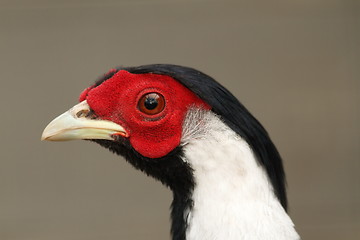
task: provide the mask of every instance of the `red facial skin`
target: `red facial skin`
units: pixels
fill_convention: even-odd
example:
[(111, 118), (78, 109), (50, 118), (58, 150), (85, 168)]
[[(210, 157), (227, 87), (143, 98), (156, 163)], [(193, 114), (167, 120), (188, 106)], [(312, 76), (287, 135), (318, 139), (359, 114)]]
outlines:
[[(199, 108), (210, 109), (210, 106), (177, 81), (169, 76), (149, 73), (145, 74), (132, 74), (122, 69), (100, 85), (94, 88), (91, 87), (84, 90), (81, 94), (79, 100), (82, 101), (86, 100), (90, 107), (100, 119), (112, 121), (122, 126), (126, 131), (131, 144), (135, 150), (145, 157), (154, 158), (162, 157), (166, 155), (180, 144), (182, 129), (182, 124), (186, 113), (189, 108), (194, 106)], [(153, 115), (148, 115), (140, 111), (138, 107), (138, 103), (141, 97), (145, 94), (154, 92), (161, 94), (165, 99), (165, 108), (160, 113)]]

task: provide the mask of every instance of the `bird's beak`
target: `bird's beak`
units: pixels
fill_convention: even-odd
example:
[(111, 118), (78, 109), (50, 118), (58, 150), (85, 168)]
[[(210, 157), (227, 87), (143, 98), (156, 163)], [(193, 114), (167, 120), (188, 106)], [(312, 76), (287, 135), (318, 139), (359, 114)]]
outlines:
[(114, 140), (114, 136), (118, 135), (122, 136), (127, 137), (127, 133), (123, 127), (113, 122), (105, 120), (101, 120), (93, 119), (89, 118), (90, 108), (86, 100), (76, 105), (66, 112), (62, 114), (49, 123), (44, 130), (42, 134), (41, 140), (58, 141), (63, 141), (81, 139), (99, 139)]

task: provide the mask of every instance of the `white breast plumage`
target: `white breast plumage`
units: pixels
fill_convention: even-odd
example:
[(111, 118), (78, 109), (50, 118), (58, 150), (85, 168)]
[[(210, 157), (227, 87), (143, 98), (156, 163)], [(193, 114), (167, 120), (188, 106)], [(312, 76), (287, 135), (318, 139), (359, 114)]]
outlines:
[(214, 113), (207, 111), (194, 111), (189, 112), (184, 124), (183, 142), (185, 155), (183, 160), (188, 162), (194, 171), (195, 187), (192, 194), (193, 205), (186, 215), (188, 227), (186, 234), (187, 240), (217, 240), (261, 239), (286, 240), (299, 239), (292, 222), (274, 194), (272, 187), (262, 166), (258, 164), (251, 149), (247, 143), (219, 119)]

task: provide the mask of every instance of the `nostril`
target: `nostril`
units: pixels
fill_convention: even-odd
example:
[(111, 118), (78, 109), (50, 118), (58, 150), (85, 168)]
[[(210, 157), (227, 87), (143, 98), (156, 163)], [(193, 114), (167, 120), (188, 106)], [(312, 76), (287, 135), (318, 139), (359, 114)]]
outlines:
[(80, 111), (76, 113), (77, 118), (80, 118), (87, 117), (90, 111), (88, 110), (80, 110)]
[(86, 116), (85, 117), (89, 119), (97, 119), (97, 115), (95, 113), (91, 108), (86, 114)]

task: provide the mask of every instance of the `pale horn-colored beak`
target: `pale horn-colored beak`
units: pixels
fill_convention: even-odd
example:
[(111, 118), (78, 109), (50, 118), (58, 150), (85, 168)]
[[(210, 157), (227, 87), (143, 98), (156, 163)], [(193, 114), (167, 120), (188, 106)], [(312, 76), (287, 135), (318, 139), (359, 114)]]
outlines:
[(114, 135), (119, 135), (125, 137), (129, 136), (128, 135), (123, 127), (111, 121), (103, 120), (91, 119), (86, 116), (90, 112), (90, 108), (86, 100), (76, 105), (66, 112), (62, 114), (49, 123), (42, 133), (41, 140), (58, 141), (63, 141), (81, 139), (99, 139), (114, 140)]

